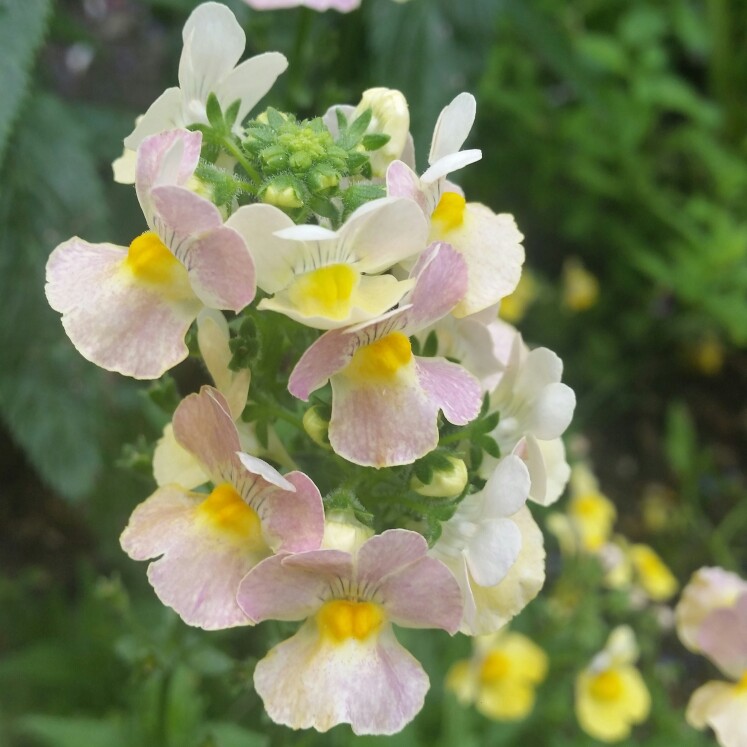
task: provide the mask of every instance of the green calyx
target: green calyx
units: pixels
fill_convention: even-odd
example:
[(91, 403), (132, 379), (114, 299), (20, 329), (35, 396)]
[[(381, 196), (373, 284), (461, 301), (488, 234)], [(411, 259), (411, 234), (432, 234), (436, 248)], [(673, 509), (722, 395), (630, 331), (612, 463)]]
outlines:
[[(234, 106), (222, 112), (216, 98), (211, 95), (207, 106), (210, 125), (193, 126), (203, 133), (203, 163), (198, 174), (212, 191), (217, 204), (228, 205), (237, 200), (239, 204), (257, 201), (273, 205), (284, 211), (297, 223), (304, 223), (314, 216), (325, 219), (336, 229), (353, 210), (366, 202), (386, 195), (383, 186), (367, 183), (372, 175), (370, 153), (384, 146), (390, 137), (386, 134), (367, 132), (371, 122), (371, 110), (367, 110), (350, 123), (339, 111), (337, 117), (338, 134), (334, 137), (321, 118), (298, 121), (295, 116), (270, 108), (247, 122), (243, 129), (236, 129)], [(232, 173), (221, 168), (220, 153), (225, 153), (237, 163)]]

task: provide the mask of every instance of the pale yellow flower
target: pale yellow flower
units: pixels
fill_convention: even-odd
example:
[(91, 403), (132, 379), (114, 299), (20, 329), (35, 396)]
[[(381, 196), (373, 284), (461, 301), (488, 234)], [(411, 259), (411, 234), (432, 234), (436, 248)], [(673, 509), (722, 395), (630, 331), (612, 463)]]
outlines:
[(533, 709), (536, 687), (547, 677), (548, 659), (544, 651), (524, 635), (514, 632), (502, 631), (488, 636), (480, 636), (475, 639), (473, 658), (456, 662), (447, 674), (446, 687), (455, 694), (463, 705), (474, 704), (477, 710), (485, 716), (497, 721), (516, 721), (525, 718)]
[(536, 279), (529, 269), (525, 267), (522, 273), (516, 288), (512, 293), (501, 300), (500, 303), (499, 314), (500, 318), (512, 324), (518, 323), (525, 315), (527, 311), (538, 295), (538, 284)]
[(575, 687), (575, 709), (577, 718), (583, 730), (591, 736), (603, 742), (617, 742), (628, 737), (633, 726), (645, 720), (650, 712), (651, 698), (647, 687), (634, 663), (638, 655), (637, 646), (631, 629), (625, 625), (615, 629), (610, 636), (604, 650), (595, 656), (590, 665), (577, 676)]
[(588, 271), (578, 258), (569, 258), (564, 264), (562, 278), (563, 285), (562, 294), (562, 301), (565, 306), (572, 311), (577, 312), (585, 311), (595, 305), (599, 296), (599, 281), (592, 273)]
[(679, 585), (677, 580), (658, 554), (650, 546), (643, 544), (635, 544), (628, 550), (637, 581), (650, 599), (661, 602), (669, 599), (677, 592)]

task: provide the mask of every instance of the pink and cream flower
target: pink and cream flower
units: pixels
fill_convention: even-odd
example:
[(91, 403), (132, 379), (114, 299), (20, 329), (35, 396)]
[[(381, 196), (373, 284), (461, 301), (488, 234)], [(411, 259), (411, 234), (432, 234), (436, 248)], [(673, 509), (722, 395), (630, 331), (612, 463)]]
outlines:
[(427, 543), (419, 533), (393, 528), (364, 542), (356, 554), (330, 549), (267, 558), (244, 578), (239, 588), (238, 601), (249, 618), (256, 622), (271, 619), (288, 621), (307, 620), (295, 635), (272, 649), (255, 669), (254, 685), (273, 721), (298, 729), (311, 727), (323, 732), (340, 723), (350, 723), (355, 734), (391, 734), (399, 731), (421, 710), (430, 681), (419, 663), (397, 642), (391, 624), (413, 628), (440, 628), (454, 634), (461, 618), (461, 597), (458, 585), (444, 564), (427, 556)]
[(410, 198), (418, 204), (430, 223), (430, 241), (446, 241), (462, 254), (467, 262), (469, 283), (466, 294), (452, 312), (457, 318), (473, 314), (496, 303), (513, 292), (518, 283), (524, 258), (523, 237), (511, 215), (494, 213), (481, 203), (467, 203), (460, 189), (446, 180), (447, 175), (480, 159), (482, 154), (478, 149), (461, 150), (474, 122), (477, 104), (471, 94), (461, 93), (442, 111), (435, 127), (428, 161), (430, 166), (420, 177), (402, 161), (394, 161), (387, 170), (387, 191), (390, 196)]
[(737, 575), (719, 568), (703, 568), (696, 572), (684, 591), (676, 610), (678, 635), (687, 647), (708, 657), (731, 681), (710, 681), (695, 690), (688, 704), (685, 718), (695, 728), (704, 729), (709, 725), (714, 731), (718, 741), (724, 747), (745, 747), (747, 736), (747, 583)]
[(415, 286), (396, 309), (371, 322), (325, 333), (304, 354), (291, 374), (288, 388), (294, 396), (307, 401), (311, 393), (331, 381), (333, 395), (329, 439), (333, 449), (349, 461), (366, 466), (383, 467), (411, 463), (436, 447), (439, 437), (437, 421), (439, 409), (452, 424), (464, 425), (478, 415), (481, 397), (479, 382), (462, 367), (441, 358), (424, 358), (413, 355), (409, 337), (448, 313), (462, 297), (466, 288), (466, 267), (463, 258), (447, 244), (437, 242), (422, 255), (413, 271)]
[(188, 188), (200, 156), (202, 134), (179, 129), (146, 138), (138, 150), (136, 190), (149, 230), (133, 240), (128, 248), (107, 243), (93, 244), (76, 237), (58, 246), (48, 259), (46, 292), (50, 305), (62, 314), (62, 323), (70, 339), (82, 355), (103, 368), (140, 379), (156, 379), (189, 354), (183, 337), (203, 307), (239, 311), (251, 302), (255, 294), (254, 264), (243, 238), (232, 226), (241, 210), (225, 223), (217, 207)]
[(163, 92), (139, 119), (135, 128), (125, 139), (125, 155), (115, 163), (115, 179), (123, 183), (132, 183), (125, 164), (146, 137), (171, 129), (186, 127), (193, 124), (208, 124), (206, 105), (209, 94), (214, 93), (224, 111), (238, 99), (240, 103), (235, 129), (239, 132), (243, 121), (249, 112), (270, 89), (279, 75), (287, 68), (287, 59), (279, 52), (269, 52), (255, 56), (237, 65), (245, 47), (246, 39), (244, 32), (231, 10), (221, 3), (209, 2), (200, 5), (192, 12), (183, 29), (183, 47), (178, 70), (179, 87), (172, 87)]
[(314, 550), (320, 547), (324, 531), (324, 516), (320, 493), (312, 481), (300, 471), (283, 476), (267, 463), (240, 450), (239, 438), (225, 398), (213, 387), (203, 387), (200, 393), (186, 397), (174, 413), (174, 435), (181, 446), (195, 458), (214, 486), (210, 493), (195, 493), (176, 483), (162, 487), (135, 509), (121, 537), (122, 548), (135, 560), (159, 559), (149, 565), (148, 577), (159, 599), (178, 613), (186, 623), (207, 629), (218, 629), (251, 623), (236, 602), (236, 591), (242, 578), (261, 561), (273, 554)]
[(369, 202), (355, 211), (337, 232), (318, 225), (297, 225), (281, 210), (270, 205), (256, 204), (245, 208), (240, 219), (257, 267), (257, 281), (260, 288), (272, 296), (260, 301), (259, 308), (277, 311), (307, 326), (326, 330), (344, 327), (374, 319), (395, 306), (412, 287), (412, 280), (400, 280), (384, 272), (404, 259), (421, 253), (426, 248), (427, 226), (421, 212), (411, 200), (385, 198)]
[(541, 535), (525, 506), (529, 490), (529, 474), (522, 460), (511, 454), (500, 461), (482, 491), (465, 496), (453, 517), (442, 525), (442, 534), (429, 553), (445, 563), (455, 576), (463, 593), (464, 609), (460, 629), (464, 634), (477, 635), (493, 633), (504, 625), (538, 593), (544, 582), (544, 553)]

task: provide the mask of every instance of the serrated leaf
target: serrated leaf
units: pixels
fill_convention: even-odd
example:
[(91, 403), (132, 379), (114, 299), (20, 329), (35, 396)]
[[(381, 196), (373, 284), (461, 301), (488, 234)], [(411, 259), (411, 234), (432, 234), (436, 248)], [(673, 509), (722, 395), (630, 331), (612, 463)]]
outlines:
[(0, 292), (2, 318), (9, 321), (0, 327), (0, 347), (3, 351), (3, 364), (0, 368), (0, 415), (45, 481), (69, 498), (79, 497), (91, 489), (102, 464), (103, 435), (111, 426), (111, 410), (103, 404), (132, 391), (125, 379), (105, 373), (81, 357), (63, 331), (57, 314), (50, 309), (44, 296), (44, 265), (55, 244), (75, 234), (94, 240), (107, 237), (107, 208), (97, 165), (88, 147), (88, 136), (63, 103), (47, 95), (35, 95), (23, 114), (25, 125), (14, 140), (2, 174), (3, 189), (0, 195)]
[(35, 53), (43, 40), (52, 4), (51, 0), (19, 0), (0, 3), (0, 84), (0, 91), (2, 91), (2, 104), (0, 108), (0, 164), (2, 164), (5, 151), (13, 125), (18, 115), (28, 88), (29, 76), (35, 57)]

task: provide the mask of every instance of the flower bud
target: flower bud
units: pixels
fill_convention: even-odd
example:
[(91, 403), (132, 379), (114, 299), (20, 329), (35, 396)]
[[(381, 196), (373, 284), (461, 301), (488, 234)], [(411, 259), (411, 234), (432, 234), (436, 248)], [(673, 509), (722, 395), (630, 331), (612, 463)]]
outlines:
[(306, 411), (303, 416), (303, 425), (306, 432), (313, 441), (322, 447), (329, 448), (328, 430), (329, 426), (329, 421), (323, 417), (320, 412), (321, 408), (317, 406), (313, 406)]
[(334, 549), (355, 554), (362, 544), (374, 535), (374, 531), (357, 520), (350, 510), (336, 510), (328, 513), (325, 517), (325, 526), (322, 544), (322, 549)]
[(317, 193), (323, 193), (338, 186), (340, 179), (339, 175), (331, 166), (324, 164), (319, 164), (310, 169), (307, 179), (307, 183), (312, 192)]
[(279, 171), (288, 168), (288, 154), (282, 146), (278, 145), (272, 145), (263, 149), (260, 155), (265, 167), (269, 171)]
[(446, 457), (450, 463), (450, 467), (435, 470), (428, 485), (423, 483), (415, 476), (412, 477), (410, 484), (411, 489), (423, 496), (438, 498), (453, 498), (461, 494), (467, 484), (468, 478), (467, 468), (463, 460), (451, 456)]
[(369, 108), (372, 110), (372, 119), (367, 131), (371, 133), (382, 133), (390, 136), (390, 140), (383, 146), (370, 154), (370, 158), (373, 175), (380, 177), (384, 175), (389, 164), (401, 156), (406, 145), (410, 122), (408, 105), (404, 95), (398, 90), (378, 87), (366, 90), (363, 94), (362, 98), (352, 117), (356, 118)]
[(288, 177), (279, 177), (271, 182), (261, 194), (261, 198), (264, 203), (270, 204), (282, 209), (292, 209), (302, 207), (304, 203), (301, 195), (301, 191), (294, 180)]

